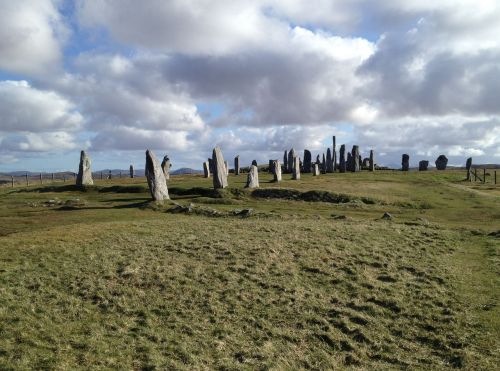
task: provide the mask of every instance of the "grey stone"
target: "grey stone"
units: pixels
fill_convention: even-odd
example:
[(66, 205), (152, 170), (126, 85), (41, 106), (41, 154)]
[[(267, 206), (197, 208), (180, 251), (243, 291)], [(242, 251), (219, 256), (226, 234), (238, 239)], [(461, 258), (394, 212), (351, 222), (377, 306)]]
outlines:
[(274, 178), (272, 179), (276, 182), (280, 182), (282, 180), (282, 176), (281, 165), (279, 160), (274, 160), (272, 164), (272, 171)]
[(334, 170), (332, 156), (330, 148), (327, 149), (326, 160), (326, 172), (329, 173), (333, 173)]
[(229, 166), (227, 161), (224, 161), (225, 170), (226, 172), (226, 176), (230, 175), (229, 174)]
[(214, 166), (212, 158), (208, 158), (208, 161), (210, 173), (212, 173), (213, 175), (214, 171)]
[(425, 160), (421, 160), (420, 162), (419, 160), (419, 171), (427, 171), (428, 169), (429, 161)]
[(171, 164), (168, 155), (166, 155), (163, 159), (162, 164), (161, 162), (161, 167), (163, 171), (166, 181), (168, 181), (170, 178), (170, 169), (172, 165)]
[(365, 169), (369, 169), (370, 163), (370, 159), (368, 158), (364, 158), (362, 162), (362, 167)]
[(353, 170), (353, 165), (352, 156), (351, 152), (347, 152), (346, 170), (349, 172), (352, 172)]
[(156, 157), (152, 151), (148, 149), (146, 152), (146, 160), (145, 173), (150, 191), (152, 197), (154, 201), (162, 201), (169, 198), (168, 190), (164, 173), (162, 168), (159, 162)]
[(320, 174), (319, 165), (318, 163), (314, 163), (313, 166), (313, 176), (319, 176)]
[(287, 172), (288, 170), (288, 153), (286, 149), (284, 152), (283, 163), (284, 167), (284, 171)]
[(309, 150), (305, 149), (304, 151), (303, 170), (306, 173), (311, 173), (312, 167), (312, 158), (311, 153)]
[(295, 161), (296, 154), (294, 148), (293, 148), (289, 151), (288, 156), (288, 172), (291, 173), (293, 172), (293, 169), (295, 165), (294, 161)]
[(213, 150), (212, 158), (213, 168), (213, 183), (214, 189), (226, 188), (228, 185), (226, 169), (224, 159), (220, 147), (216, 146)]
[(247, 188), (258, 188), (259, 186), (258, 168), (256, 165), (252, 165), (250, 168), (247, 178), (247, 182), (245, 186)]
[(347, 169), (346, 162), (346, 157), (345, 144), (342, 144), (339, 151), (339, 172), (344, 173), (345, 173)]
[(360, 161), (359, 146), (355, 145), (354, 145), (352, 149), (352, 166), (351, 171), (356, 172), (360, 171)]
[(369, 171), (374, 171), (375, 169), (374, 152), (373, 150), (370, 150), (369, 165)]
[(78, 186), (93, 185), (93, 181), (91, 169), (91, 162), (90, 158), (86, 153), (85, 151), (81, 151), (78, 174), (76, 178), (76, 185)]
[(466, 162), (467, 180), (471, 180), (471, 171), (472, 163), (472, 159), (470, 156), (466, 161)]
[(402, 157), (402, 171), (409, 171), (409, 155), (407, 154), (403, 154)]
[(437, 170), (446, 170), (448, 160), (446, 156), (441, 154), (436, 160), (435, 163)]
[(294, 164), (292, 171), (292, 179), (295, 180), (299, 180), (300, 178), (300, 159), (297, 155), (293, 160), (293, 164)]
[(338, 170), (337, 160), (336, 143), (336, 136), (333, 136), (333, 143), (332, 154), (333, 170), (334, 172)]
[(208, 161), (204, 162), (203, 163), (203, 168), (204, 174), (204, 178), (210, 178), (210, 166)]
[(326, 173), (327, 168), (326, 161), (326, 157), (324, 153), (323, 153), (322, 157), (321, 170), (322, 173)]
[(240, 159), (238, 154), (234, 159), (234, 167), (235, 175), (240, 175)]
[(387, 212), (385, 212), (382, 217), (382, 219), (391, 220), (393, 218), (391, 214)]
[(134, 178), (135, 174), (134, 172), (134, 168), (133, 165), (130, 165), (129, 171), (130, 177), (130, 178)]

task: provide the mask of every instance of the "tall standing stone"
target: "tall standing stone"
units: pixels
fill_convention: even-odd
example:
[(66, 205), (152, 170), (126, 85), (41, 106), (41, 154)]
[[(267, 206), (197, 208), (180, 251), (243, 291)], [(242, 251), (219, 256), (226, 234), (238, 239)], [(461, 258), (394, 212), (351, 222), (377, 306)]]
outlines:
[(292, 171), (292, 179), (295, 180), (299, 180), (300, 178), (300, 159), (297, 155), (293, 160), (293, 164), (294, 164)]
[(309, 150), (305, 149), (304, 151), (303, 170), (306, 173), (311, 173), (312, 167), (311, 169), (312, 163), (312, 158), (311, 153)]
[(375, 169), (374, 152), (373, 150), (370, 150), (369, 165), (369, 171), (372, 171), (372, 173)]
[(345, 144), (342, 144), (339, 151), (339, 172), (344, 173), (346, 172), (346, 163)]
[(245, 188), (257, 188), (259, 187), (258, 168), (256, 165), (252, 165), (249, 170), (249, 172), (247, 178), (247, 182), (245, 186)]
[(240, 175), (240, 159), (238, 154), (234, 159), (234, 167), (235, 175)]
[(293, 148), (289, 151), (288, 156), (288, 172), (291, 173), (293, 172), (293, 169), (295, 165), (295, 158), (296, 156), (294, 148)]
[(228, 187), (227, 177), (224, 159), (221, 150), (218, 146), (213, 149), (212, 159), (213, 167), (213, 183), (214, 189), (219, 189)]
[(351, 171), (355, 172), (359, 172), (360, 170), (360, 159), (359, 146), (355, 145), (354, 145), (352, 149), (352, 167)]
[(470, 156), (466, 161), (466, 162), (467, 180), (471, 180), (471, 173), (472, 159)]
[(148, 149), (146, 152), (146, 160), (145, 173), (150, 191), (152, 197), (154, 201), (162, 201), (169, 198), (168, 190), (165, 177), (164, 172), (161, 165), (152, 151)]
[(282, 180), (282, 176), (281, 165), (279, 160), (274, 160), (272, 165), (273, 179), (275, 182), (279, 182)]
[(336, 136), (333, 136), (333, 143), (332, 154), (333, 170), (334, 172), (337, 171), (337, 166), (338, 168), (337, 161), (336, 144)]
[(134, 168), (132, 164), (131, 163), (129, 170), (130, 178), (134, 178), (135, 174), (134, 172)]
[(447, 165), (448, 161), (447, 157), (445, 155), (441, 155), (436, 159), (435, 163), (437, 170), (446, 170)]
[(330, 148), (327, 149), (326, 160), (326, 172), (329, 173), (333, 173), (334, 169), (333, 170), (333, 165), (332, 154)]
[(81, 151), (78, 174), (76, 180), (76, 185), (78, 186), (93, 185), (93, 181), (91, 169), (91, 162), (90, 158), (86, 153), (85, 151)]
[(203, 168), (204, 174), (204, 178), (210, 178), (210, 166), (208, 161), (204, 162), (203, 163)]
[(402, 171), (409, 171), (409, 155), (407, 154), (403, 154), (402, 157)]
[(325, 154), (323, 152), (322, 159), (322, 170), (321, 168), (322, 173), (326, 173), (327, 169), (326, 160)]
[(352, 156), (351, 152), (347, 152), (346, 170), (349, 172), (352, 172), (353, 170), (353, 165)]
[(163, 171), (166, 181), (168, 181), (170, 178), (170, 169), (172, 165), (171, 164), (168, 155), (166, 155), (163, 159), (162, 164), (161, 162), (161, 167)]
[(420, 162), (419, 160), (419, 171), (427, 171), (428, 169), (429, 161), (425, 160), (421, 160)]
[(284, 167), (284, 171), (287, 172), (288, 170), (288, 153), (286, 149), (284, 152), (283, 163)]
[(319, 165), (320, 164), (316, 163), (314, 164), (313, 165), (313, 176), (319, 176), (320, 174)]

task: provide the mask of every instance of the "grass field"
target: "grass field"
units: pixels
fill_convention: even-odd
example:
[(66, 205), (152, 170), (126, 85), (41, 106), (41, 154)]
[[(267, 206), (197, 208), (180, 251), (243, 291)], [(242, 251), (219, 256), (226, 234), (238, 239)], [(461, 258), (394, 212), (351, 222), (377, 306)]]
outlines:
[[(174, 176), (169, 183), (171, 198), (184, 209), (171, 203), (160, 206), (150, 203), (145, 178), (102, 180), (83, 191), (64, 183), (0, 189), (0, 369), (186, 369), (320, 369), (447, 369), (494, 370), (500, 363), (499, 257), (500, 225), (500, 186), (463, 182), (464, 171), (414, 172), (379, 171), (374, 173), (330, 174), (314, 177), (304, 173), (301, 181), (292, 181), (286, 173), (281, 184), (272, 183), (270, 174), (260, 173), (261, 188), (254, 192), (243, 189), (247, 175), (229, 176), (230, 189), (219, 192), (211, 191), (211, 181), (198, 176)], [(381, 219), (384, 212), (389, 212), (393, 219)]]

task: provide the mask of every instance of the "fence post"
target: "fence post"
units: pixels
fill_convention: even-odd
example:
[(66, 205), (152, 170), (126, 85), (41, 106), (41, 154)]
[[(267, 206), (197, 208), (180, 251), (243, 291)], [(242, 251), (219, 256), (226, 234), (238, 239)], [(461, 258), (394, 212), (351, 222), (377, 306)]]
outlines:
[(120, 178), (122, 178), (122, 172), (120, 170), (119, 177)]
[(486, 183), (486, 168), (483, 168), (483, 184)]
[(29, 180), (27, 172), (25, 176), (26, 180), (26, 185), (29, 186)]
[[(11, 176), (11, 185), (13, 189), (14, 187), (14, 176)], [(496, 175), (496, 172), (495, 173)]]
[(65, 184), (66, 181), (66, 177), (64, 173), (63, 175), (63, 181)]

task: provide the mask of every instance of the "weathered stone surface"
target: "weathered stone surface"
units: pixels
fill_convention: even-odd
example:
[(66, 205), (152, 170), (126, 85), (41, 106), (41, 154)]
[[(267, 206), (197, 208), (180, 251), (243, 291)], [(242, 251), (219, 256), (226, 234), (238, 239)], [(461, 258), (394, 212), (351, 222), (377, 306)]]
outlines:
[(352, 156), (352, 167), (351, 171), (356, 172), (360, 171), (360, 161), (359, 146), (355, 145), (354, 145), (351, 152)]
[(288, 153), (286, 149), (284, 152), (283, 163), (284, 167), (284, 171), (287, 172), (288, 170)]
[(203, 163), (203, 168), (204, 174), (204, 178), (209, 178), (210, 176), (210, 166), (208, 161), (204, 162)]
[(295, 161), (296, 154), (294, 148), (293, 148), (289, 151), (288, 156), (288, 171), (289, 173), (293, 173), (293, 169), (295, 165), (294, 161)]
[(337, 158), (336, 145), (336, 136), (333, 136), (333, 145), (332, 154), (333, 170), (334, 172), (338, 170)]
[(272, 179), (276, 182), (280, 182), (282, 179), (282, 174), (281, 165), (279, 160), (274, 160), (272, 164), (272, 171), (274, 178)]
[(333, 173), (334, 169), (333, 168), (333, 163), (332, 156), (330, 148), (327, 149), (326, 160), (326, 172), (329, 173)]
[(225, 188), (228, 186), (227, 176), (224, 159), (221, 150), (218, 146), (213, 149), (212, 159), (213, 167), (213, 183), (214, 189), (218, 189)]
[(256, 160), (253, 160), (251, 164), (253, 166), (258, 166), (258, 165)]
[(466, 161), (467, 180), (471, 180), (471, 173), (472, 159), (470, 156)]
[(130, 178), (134, 178), (135, 174), (134, 172), (134, 168), (133, 165), (130, 165), (129, 171), (130, 177)]
[(249, 170), (249, 172), (247, 176), (247, 182), (245, 186), (247, 188), (257, 188), (259, 187), (258, 168), (256, 165), (252, 165)]
[(374, 152), (373, 150), (370, 150), (369, 165), (369, 171), (374, 171), (375, 169)]
[(164, 173), (162, 168), (159, 162), (156, 157), (152, 151), (148, 149), (146, 152), (146, 158), (145, 173), (151, 195), (154, 201), (162, 201), (169, 198), (168, 190)]
[(340, 148), (339, 155), (339, 172), (344, 173), (345, 173), (347, 169), (346, 162), (345, 144), (342, 144)]
[(445, 155), (441, 155), (436, 159), (435, 164), (437, 170), (446, 170), (447, 165), (448, 161), (447, 157)]
[(312, 158), (311, 153), (309, 150), (305, 149), (304, 151), (303, 170), (306, 173), (311, 173), (312, 167)]
[(234, 159), (234, 167), (235, 175), (240, 175), (240, 159), (238, 154)]
[(419, 171), (427, 171), (428, 169), (429, 161), (425, 160), (421, 160), (420, 162), (419, 160)]
[(409, 155), (407, 154), (403, 154), (402, 157), (402, 171), (409, 171)]
[(162, 164), (161, 162), (161, 167), (163, 171), (166, 180), (167, 182), (170, 178), (170, 169), (172, 165), (171, 164), (168, 155), (166, 155), (163, 159)]
[(293, 166), (294, 164), (292, 171), (292, 179), (295, 180), (299, 180), (300, 178), (301, 173), (300, 172), (300, 159), (297, 155), (293, 160)]
[(320, 174), (319, 165), (318, 163), (314, 163), (313, 166), (313, 176), (319, 176)]
[(93, 185), (93, 181), (91, 169), (91, 162), (90, 158), (86, 153), (85, 151), (81, 151), (78, 174), (76, 180), (76, 185), (78, 186)]
[(227, 161), (224, 161), (225, 170), (226, 172), (226, 176), (230, 175), (229, 174), (229, 166)]

